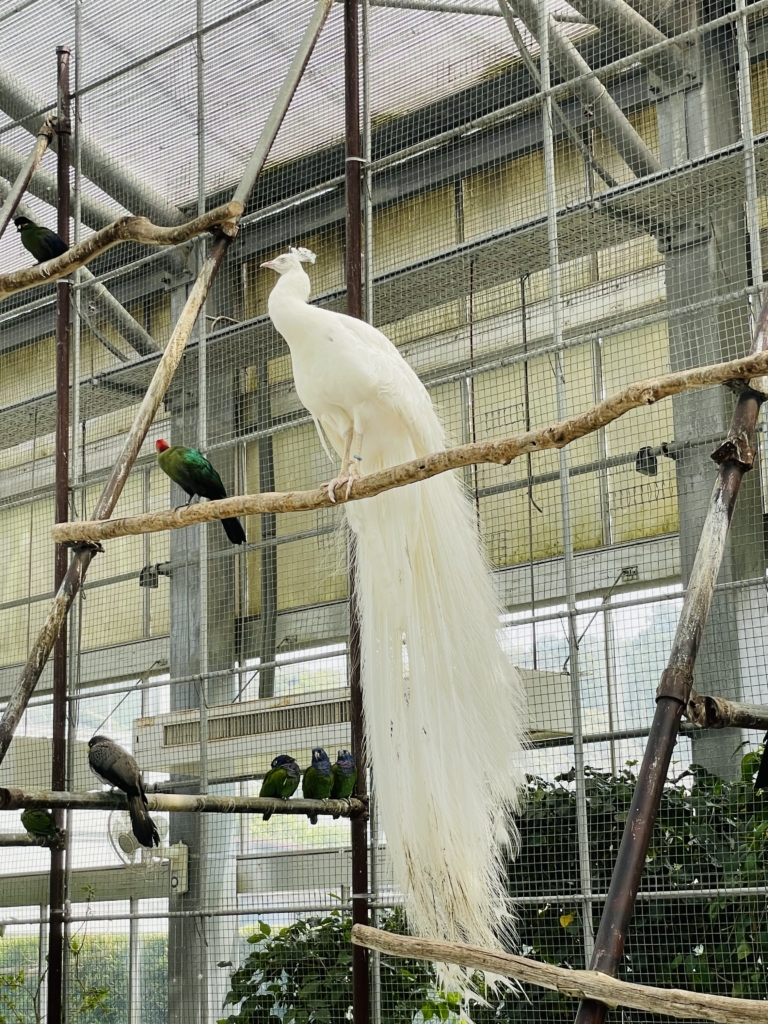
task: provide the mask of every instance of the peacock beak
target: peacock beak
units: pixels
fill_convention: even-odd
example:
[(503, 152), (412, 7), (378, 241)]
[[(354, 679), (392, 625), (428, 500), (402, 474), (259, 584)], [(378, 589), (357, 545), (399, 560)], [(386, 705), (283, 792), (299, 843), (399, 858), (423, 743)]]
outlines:
[(261, 268), (274, 269), (272, 270), (276, 270), (275, 261), (267, 261), (260, 264)]

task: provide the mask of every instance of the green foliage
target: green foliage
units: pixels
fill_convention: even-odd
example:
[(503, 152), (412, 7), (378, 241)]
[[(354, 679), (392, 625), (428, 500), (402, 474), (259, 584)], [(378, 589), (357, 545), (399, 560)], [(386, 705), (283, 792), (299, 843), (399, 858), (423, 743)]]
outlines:
[[(694, 766), (665, 788), (647, 861), (642, 891), (670, 894), (638, 901), (620, 975), (630, 981), (757, 999), (768, 999), (768, 906), (764, 897), (728, 896), (726, 888), (764, 885), (768, 874), (768, 794), (754, 793), (752, 780), (760, 755), (753, 753), (744, 757), (740, 781), (725, 782)], [(227, 1004), (238, 1008), (223, 1024), (340, 1024), (347, 1021), (351, 998), (350, 920), (337, 911), (326, 918), (301, 921), (275, 932), (264, 922), (249, 941), (255, 949), (233, 974)], [(558, 895), (556, 900), (517, 904), (519, 942), (526, 956), (573, 968), (584, 967), (576, 817), (572, 771), (551, 782), (529, 778), (528, 799), (519, 819), (522, 852), (508, 870), (511, 896)], [(605, 892), (608, 886), (635, 785), (634, 762), (615, 777), (587, 768), (586, 789), (593, 892)], [(382, 957), (382, 1017), (385, 1024), (455, 1020), (457, 1001), (436, 991), (433, 968), (422, 961)], [(574, 1002), (553, 992), (529, 987), (524, 998), (511, 991), (489, 996), (489, 1005), (473, 1005), (471, 1015), (476, 1024), (553, 1024), (573, 1020)], [(405, 930), (403, 915), (397, 911), (382, 926), (397, 933)], [(647, 1015), (625, 1009), (619, 1018), (626, 1024), (650, 1020)], [(675, 896), (676, 891), (718, 890), (717, 896)], [(597, 928), (601, 905), (596, 905), (594, 924)]]
[[(323, 918), (307, 919), (274, 931), (264, 921), (247, 941), (255, 947), (242, 966), (233, 973), (226, 1005), (240, 1005), (237, 1013), (224, 1018), (223, 1024), (275, 1024), (278, 1017), (286, 1024), (346, 1024), (350, 1020), (352, 947), (350, 941), (351, 919), (338, 910)], [(459, 1008), (458, 995), (444, 996), (436, 991), (431, 965), (419, 960), (382, 957), (382, 1004), (386, 1009), (386, 1020), (398, 1024), (410, 1024), (415, 1009), (421, 1009), (425, 1020), (444, 1021)], [(382, 923), (385, 929), (400, 933), (406, 931), (402, 911), (395, 911)]]
[[(91, 933), (84, 941), (81, 934), (72, 936), (70, 950), (70, 996), (69, 1019), (77, 1024), (102, 1024), (111, 1020), (117, 1024), (127, 1019), (128, 989), (128, 934)], [(6, 934), (0, 941), (0, 1024), (31, 1024), (41, 1018), (34, 999), (38, 988), (37, 967), (37, 938), (32, 936), (10, 936)], [(141, 1024), (167, 1024), (167, 937), (159, 935), (141, 935)]]
[(26, 990), (24, 968), (15, 972), (0, 976), (0, 1024), (25, 1024), (26, 1018), (18, 1009), (19, 995)]
[[(741, 780), (726, 783), (695, 765), (665, 788), (646, 862), (641, 892), (670, 893), (669, 897), (638, 898), (619, 977), (637, 982), (756, 999), (768, 999), (768, 906), (760, 896), (728, 896), (726, 888), (763, 886), (768, 875), (768, 794), (754, 792), (752, 780), (760, 758), (755, 751), (743, 758)], [(581, 902), (566, 895), (580, 891), (573, 770), (552, 783), (529, 779), (529, 799), (519, 821), (523, 854), (510, 868), (511, 895), (564, 894), (565, 899), (534, 905), (519, 905), (519, 936), (525, 953), (538, 959), (570, 967), (583, 967)], [(593, 892), (607, 891), (636, 780), (632, 762), (616, 777), (586, 768), (586, 792)], [(506, 1019), (533, 1021), (572, 1021), (573, 1001), (542, 990), (528, 992), (540, 1016), (521, 1008)], [(675, 891), (718, 890), (717, 896), (675, 896)], [(647, 1020), (646, 1014), (624, 1010), (624, 1022)], [(595, 906), (594, 927), (598, 925), (602, 904)]]

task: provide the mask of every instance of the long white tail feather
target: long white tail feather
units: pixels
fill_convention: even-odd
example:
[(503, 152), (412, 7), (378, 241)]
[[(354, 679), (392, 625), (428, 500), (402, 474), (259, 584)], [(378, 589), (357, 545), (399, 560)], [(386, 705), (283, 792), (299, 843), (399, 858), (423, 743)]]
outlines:
[[(523, 740), (525, 699), (520, 676), (501, 649), (497, 640), (498, 610), (473, 511), (455, 474), (446, 474), (344, 506), (357, 543), (357, 591), (361, 622), (363, 689), (368, 750), (373, 764), (378, 809), (396, 884), (403, 892), (410, 929), (418, 935), (500, 949), (514, 929), (506, 882), (506, 856), (516, 851), (517, 833), (512, 818), (523, 777), (519, 756)], [(362, 468), (367, 474), (444, 448), (444, 433), (426, 392), (388, 340), (365, 323), (305, 305), (310, 285), (298, 262), (282, 257), (269, 265), (284, 275), (270, 297), (270, 316), (290, 345), (298, 394), (339, 454), (343, 453), (345, 432), (352, 424), (362, 435)], [(437, 965), (442, 985), (467, 991), (466, 973), (457, 967)]]
[[(366, 733), (375, 776), (378, 807), (395, 878), (404, 893), (409, 926), (415, 933), (497, 949), (514, 930), (505, 877), (505, 855), (516, 852), (517, 833), (510, 815), (516, 808), (522, 770), (513, 757), (521, 748), (524, 696), (520, 677), (496, 641), (497, 610), (472, 510), (455, 475), (445, 475), (345, 506), (348, 520), (357, 538), (357, 589), (360, 608)], [(467, 977), (458, 968), (439, 965), (442, 985), (464, 989)], [(390, 465), (415, 456), (392, 451)]]

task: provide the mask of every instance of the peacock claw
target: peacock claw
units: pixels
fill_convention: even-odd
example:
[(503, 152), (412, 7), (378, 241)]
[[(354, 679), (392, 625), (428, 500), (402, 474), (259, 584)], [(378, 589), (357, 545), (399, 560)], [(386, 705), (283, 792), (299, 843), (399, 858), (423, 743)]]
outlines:
[(338, 488), (346, 485), (344, 497), (345, 501), (349, 499), (352, 486), (354, 482), (360, 478), (360, 474), (354, 462), (346, 472), (341, 473), (323, 486), (327, 488), (329, 497), (332, 502), (336, 504), (336, 492)]
[(344, 474), (340, 474), (323, 486), (328, 490), (328, 495), (332, 503), (336, 503), (336, 489), (347, 483), (347, 498), (351, 484), (351, 481), (348, 475)]

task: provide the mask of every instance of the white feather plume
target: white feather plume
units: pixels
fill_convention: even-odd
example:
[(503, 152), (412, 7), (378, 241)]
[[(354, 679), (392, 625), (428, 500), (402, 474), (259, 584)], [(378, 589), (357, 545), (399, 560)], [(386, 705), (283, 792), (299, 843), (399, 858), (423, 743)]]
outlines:
[[(504, 869), (505, 855), (515, 852), (517, 833), (512, 819), (522, 778), (518, 757), (522, 745), (524, 697), (520, 676), (497, 644), (498, 612), (472, 509), (455, 474), (446, 474), (344, 506), (358, 543), (357, 567), (363, 661), (363, 687), (368, 747), (374, 767), (378, 807), (397, 886), (403, 891), (410, 928), (419, 935), (500, 949), (512, 926)], [(290, 347), (297, 394), (339, 455), (350, 425), (362, 434), (362, 472), (373, 472), (444, 448), (444, 434), (427, 391), (391, 342), (380, 331), (357, 319), (306, 304), (311, 287), (296, 252), (269, 264), (282, 275), (268, 299), (271, 319)], [(442, 983), (464, 986), (459, 970), (441, 967)]]
[(316, 254), (307, 248), (301, 247), (298, 248), (290, 247), (289, 252), (297, 257), (300, 262), (314, 264), (316, 261)]

